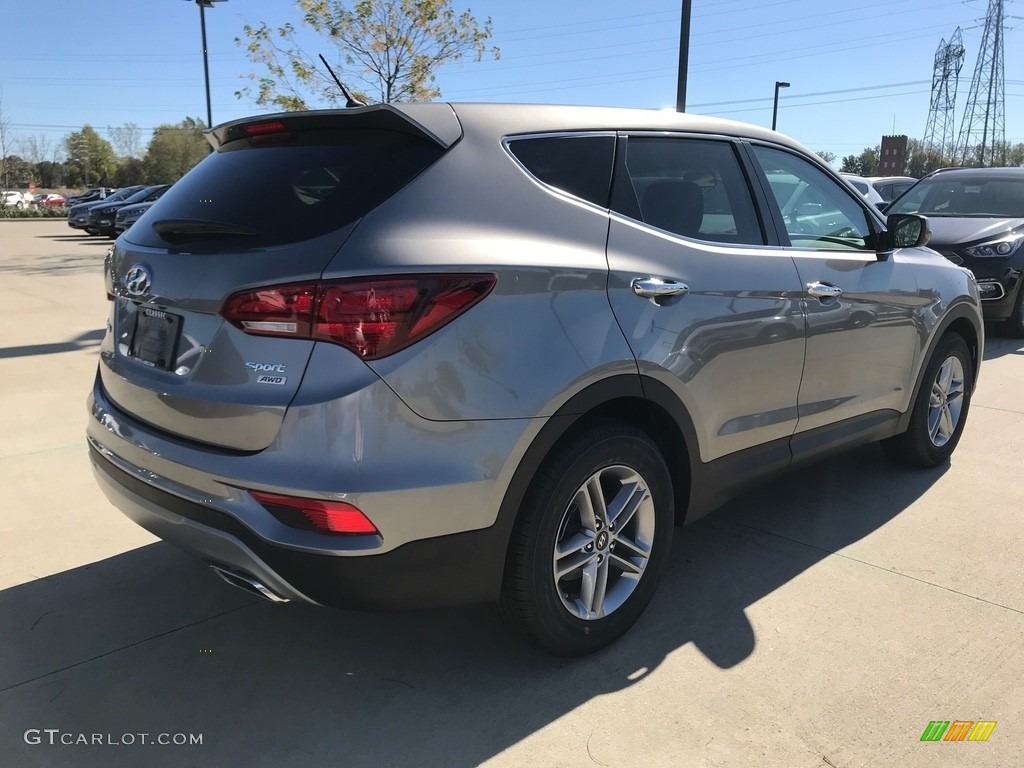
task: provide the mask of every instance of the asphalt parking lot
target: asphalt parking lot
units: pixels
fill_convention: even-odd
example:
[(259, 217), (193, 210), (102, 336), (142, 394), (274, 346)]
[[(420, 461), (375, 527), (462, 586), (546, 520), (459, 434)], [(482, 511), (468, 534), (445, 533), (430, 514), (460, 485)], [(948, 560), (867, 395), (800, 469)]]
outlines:
[[(101, 263), (110, 241), (80, 236), (60, 221), (0, 223), (0, 497), (0, 766), (666, 766), (879, 767), (1024, 765), (1024, 343), (991, 336), (966, 431), (950, 466), (923, 473), (893, 468), (873, 445), (778, 480), (678, 533), (668, 573), (649, 609), (625, 639), (591, 658), (572, 661), (550, 659), (507, 637), (487, 607), (401, 615), (355, 613), (262, 603), (223, 584), (203, 567), (139, 529), (108, 504), (93, 482), (84, 443), (85, 403), (107, 314)], [(922, 732), (932, 720), (997, 722), (986, 742), (921, 742)]]

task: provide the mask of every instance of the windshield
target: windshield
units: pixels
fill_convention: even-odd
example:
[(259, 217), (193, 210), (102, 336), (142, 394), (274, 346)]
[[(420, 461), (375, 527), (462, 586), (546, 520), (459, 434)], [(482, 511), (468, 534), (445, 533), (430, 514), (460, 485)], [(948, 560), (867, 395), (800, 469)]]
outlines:
[(892, 206), (888, 213), (913, 213), (936, 217), (993, 217), (1024, 218), (1024, 177), (995, 179), (978, 176), (939, 177), (932, 179), (922, 180)]

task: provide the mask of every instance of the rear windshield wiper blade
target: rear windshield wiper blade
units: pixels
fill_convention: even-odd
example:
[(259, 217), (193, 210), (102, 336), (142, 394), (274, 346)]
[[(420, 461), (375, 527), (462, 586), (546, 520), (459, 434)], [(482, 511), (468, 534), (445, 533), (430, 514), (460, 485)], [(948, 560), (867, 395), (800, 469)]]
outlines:
[(223, 238), (231, 238), (254, 237), (258, 236), (258, 231), (249, 227), (223, 222), (204, 220), (182, 219), (166, 219), (152, 223), (152, 229), (163, 239), (172, 243), (176, 243)]

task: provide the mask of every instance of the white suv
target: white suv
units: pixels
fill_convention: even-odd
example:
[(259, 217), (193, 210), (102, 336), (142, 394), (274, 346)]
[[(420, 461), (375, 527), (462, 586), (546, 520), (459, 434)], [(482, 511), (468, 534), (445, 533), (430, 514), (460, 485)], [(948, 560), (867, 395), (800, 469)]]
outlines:
[(27, 206), (29, 202), (21, 192), (13, 191), (5, 191), (0, 194), (0, 205), (15, 208), (20, 210)]

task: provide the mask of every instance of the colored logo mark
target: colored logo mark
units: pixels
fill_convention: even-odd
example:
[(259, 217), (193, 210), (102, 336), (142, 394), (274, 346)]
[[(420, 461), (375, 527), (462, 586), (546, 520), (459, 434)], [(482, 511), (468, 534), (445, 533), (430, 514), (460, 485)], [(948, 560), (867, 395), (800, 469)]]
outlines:
[(919, 741), (987, 741), (998, 721), (930, 721)]

